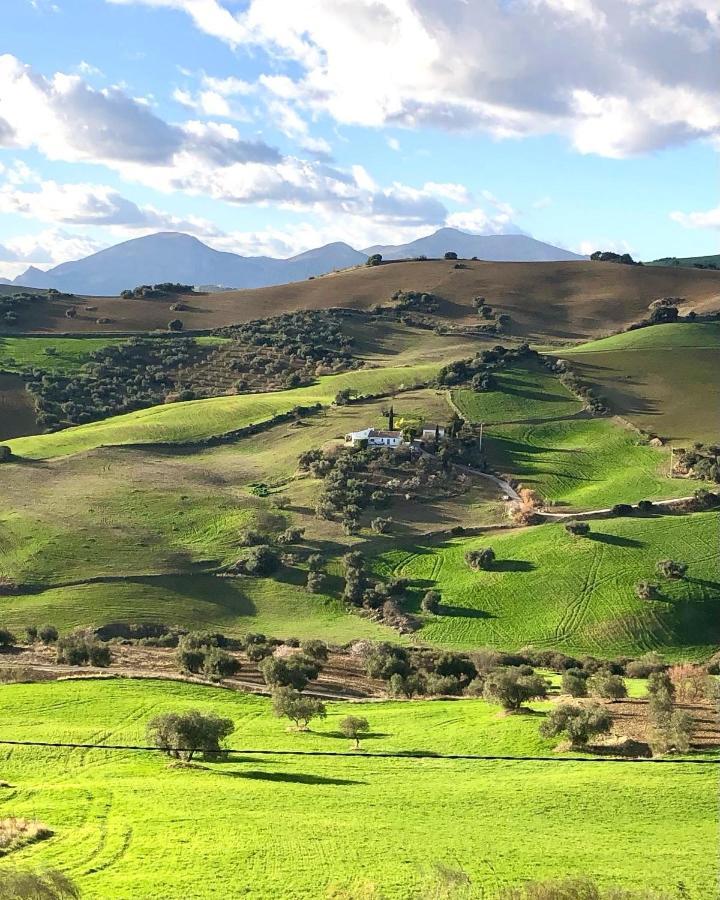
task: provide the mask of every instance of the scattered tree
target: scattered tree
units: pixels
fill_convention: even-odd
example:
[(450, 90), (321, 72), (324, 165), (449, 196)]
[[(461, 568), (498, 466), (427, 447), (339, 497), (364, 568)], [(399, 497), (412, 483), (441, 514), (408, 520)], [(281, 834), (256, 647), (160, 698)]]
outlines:
[(58, 630), (55, 626), (49, 625), (42, 625), (38, 631), (38, 636), (43, 643), (47, 645), (55, 642), (58, 640), (59, 634)]
[(303, 653), (295, 653), (290, 656), (283, 658), (274, 656), (266, 657), (259, 665), (261, 673), (267, 685), (273, 688), (290, 686), (299, 691), (303, 690), (309, 681), (317, 678), (322, 667), (317, 659), (313, 659)]
[(546, 697), (547, 691), (547, 685), (545, 680), (537, 675), (522, 675), (517, 667), (505, 667), (489, 673), (485, 681), (484, 692), (485, 699), (499, 703), (506, 710), (515, 711), (520, 709), (522, 705), (530, 700)]
[(366, 261), (366, 265), (372, 267), (380, 265), (382, 262), (382, 255), (378, 253), (374, 254), (371, 254)]
[(147, 737), (149, 742), (175, 758), (190, 761), (197, 752), (202, 752), (206, 758), (216, 756), (222, 752), (221, 744), (235, 729), (233, 721), (213, 714), (204, 713), (198, 710), (190, 710), (183, 713), (172, 712), (159, 715), (150, 720), (147, 727)]
[(447, 251), (444, 255), (444, 259), (447, 260), (456, 260), (458, 259), (458, 255), (456, 252), (452, 251)]
[(17, 640), (14, 634), (5, 628), (0, 628), (0, 650), (5, 650), (10, 648), (16, 644)]
[(439, 613), (441, 601), (441, 597), (440, 593), (434, 590), (429, 590), (424, 595), (421, 602), (421, 607), (423, 611), (437, 615)]
[(562, 693), (567, 694), (573, 697), (586, 697), (588, 694), (588, 689), (587, 682), (588, 676), (583, 670), (577, 669), (569, 669), (564, 672), (561, 679), (561, 689)]
[(682, 579), (687, 572), (688, 568), (687, 564), (669, 559), (658, 561), (656, 568), (659, 575), (669, 579)]
[(570, 534), (574, 536), (587, 536), (590, 532), (590, 524), (584, 521), (572, 521), (565, 524), (565, 530)]
[(183, 324), (182, 320), (178, 319), (172, 319), (168, 324), (168, 330), (175, 332), (183, 331)]
[(465, 561), (470, 567), (476, 570), (480, 569), (485, 570), (489, 570), (494, 562), (496, 557), (493, 549), (488, 547), (469, 551), (465, 555)]
[(361, 736), (368, 733), (369, 729), (369, 724), (367, 718), (349, 715), (342, 720), (339, 727), (345, 736), (355, 741), (355, 749), (359, 749)]
[(593, 696), (612, 701), (621, 699), (627, 697), (627, 688), (624, 680), (620, 675), (612, 674), (606, 671), (600, 671), (593, 675), (588, 680), (588, 691)]
[(311, 720), (315, 718), (326, 718), (326, 706), (319, 700), (303, 696), (299, 691), (289, 686), (280, 686), (273, 691), (272, 698), (273, 713), (278, 717), (285, 717), (291, 720), (298, 730), (307, 731)]
[(637, 583), (635, 587), (635, 593), (638, 598), (642, 600), (654, 600), (659, 599), (660, 593), (658, 585), (644, 580)]
[(582, 749), (586, 746), (591, 737), (609, 732), (612, 725), (612, 717), (603, 706), (596, 704), (581, 707), (568, 703), (557, 704), (550, 712), (540, 726), (540, 734), (544, 737), (554, 737), (565, 734), (570, 741), (572, 750)]
[(240, 670), (241, 666), (240, 662), (230, 654), (223, 650), (216, 647), (210, 647), (205, 654), (202, 664), (202, 671), (205, 676), (213, 681), (232, 676), (236, 674)]

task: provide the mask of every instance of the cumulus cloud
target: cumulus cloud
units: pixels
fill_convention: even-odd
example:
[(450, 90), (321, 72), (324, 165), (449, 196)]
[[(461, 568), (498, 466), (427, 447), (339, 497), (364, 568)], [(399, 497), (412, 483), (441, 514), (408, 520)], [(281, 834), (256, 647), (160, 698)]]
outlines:
[(537, 0), (514, 4), (503, 0), (475, 0), (471, 3), (449, 3), (443, 0), (252, 0), (238, 13), (228, 0), (108, 0), (184, 10), (199, 29), (232, 45), (256, 45), (300, 68), (300, 77), (271, 76), (273, 86), (301, 106), (330, 113), (338, 122), (371, 126), (437, 127), (447, 129), (482, 129), (500, 137), (550, 133), (565, 135), (580, 152), (622, 157), (720, 133), (720, 14), (716, 0)]
[(108, 245), (85, 236), (72, 234), (62, 229), (45, 229), (37, 233), (16, 236), (4, 242), (4, 246), (0, 247), (0, 277), (13, 278), (20, 274), (30, 265), (46, 269), (62, 262), (82, 258), (103, 248)]

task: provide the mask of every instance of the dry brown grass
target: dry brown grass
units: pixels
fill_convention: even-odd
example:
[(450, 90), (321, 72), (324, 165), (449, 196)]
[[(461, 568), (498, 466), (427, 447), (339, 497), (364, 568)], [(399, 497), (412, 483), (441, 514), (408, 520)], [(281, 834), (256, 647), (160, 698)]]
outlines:
[(34, 820), (29, 820), (13, 817), (0, 819), (0, 855), (6, 855), (28, 845), (51, 837), (54, 833), (44, 823)]
[[(601, 336), (644, 316), (651, 301), (662, 296), (680, 296), (699, 311), (720, 307), (720, 272), (681, 268), (639, 267), (586, 262), (516, 263), (471, 261), (458, 271), (452, 262), (431, 260), (422, 262), (400, 261), (373, 267), (360, 267), (310, 280), (266, 288), (232, 291), (187, 298), (189, 309), (180, 315), (186, 329), (209, 329), (226, 324), (275, 315), (285, 311), (339, 307), (367, 309), (377, 303), (386, 303), (397, 288), (433, 292), (449, 301), (441, 306), (440, 315), (459, 322), (477, 320), (471, 299), (481, 294), (499, 312), (512, 316), (512, 334), (535, 337), (548, 336), (568, 340)], [(163, 329), (177, 315), (170, 310), (171, 298), (152, 300), (124, 300), (113, 298), (93, 298), (94, 312), (85, 312), (77, 299), (34, 305), (22, 311), (13, 331), (90, 333)], [(64, 310), (74, 304), (78, 309), (77, 319), (67, 320)], [(97, 325), (97, 318), (110, 318), (109, 324)]]

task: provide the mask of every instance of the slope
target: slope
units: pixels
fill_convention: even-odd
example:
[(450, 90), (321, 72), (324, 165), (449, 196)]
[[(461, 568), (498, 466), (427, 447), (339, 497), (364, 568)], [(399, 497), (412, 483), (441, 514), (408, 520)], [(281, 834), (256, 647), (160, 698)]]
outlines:
[[(498, 312), (511, 316), (510, 334), (534, 339), (577, 340), (599, 337), (644, 317), (651, 300), (668, 295), (684, 297), (684, 308), (707, 309), (720, 308), (720, 272), (678, 268), (668, 269), (589, 262), (501, 263), (467, 261), (458, 269), (450, 260), (389, 262), (372, 268), (366, 266), (286, 285), (187, 297), (187, 308), (180, 315), (186, 329), (210, 329), (226, 324), (275, 315), (288, 310), (341, 307), (367, 310), (379, 303), (388, 303), (393, 292), (403, 288), (434, 293), (446, 299), (439, 314), (457, 324), (478, 322), (471, 300), (482, 295)], [(169, 321), (179, 315), (170, 310), (170, 299), (130, 300), (98, 298), (91, 303), (97, 309), (87, 313), (75, 299), (35, 304), (19, 312), (15, 331), (73, 333), (165, 330)], [(78, 308), (72, 323), (64, 315), (69, 305)], [(98, 318), (108, 318), (110, 322), (97, 324)]]

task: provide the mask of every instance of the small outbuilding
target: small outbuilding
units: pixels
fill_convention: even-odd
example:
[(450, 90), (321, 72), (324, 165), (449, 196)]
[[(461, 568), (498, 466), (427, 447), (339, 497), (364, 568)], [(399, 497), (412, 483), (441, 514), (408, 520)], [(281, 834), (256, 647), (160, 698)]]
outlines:
[(423, 426), (422, 431), (420, 436), (422, 441), (431, 441), (436, 438), (444, 438), (446, 431), (445, 427), (435, 424), (428, 424)]
[(380, 430), (372, 428), (367, 428), (361, 431), (351, 432), (345, 435), (345, 444), (356, 446), (366, 443), (367, 446), (380, 446), (396, 448), (405, 442), (401, 431), (393, 430)]

